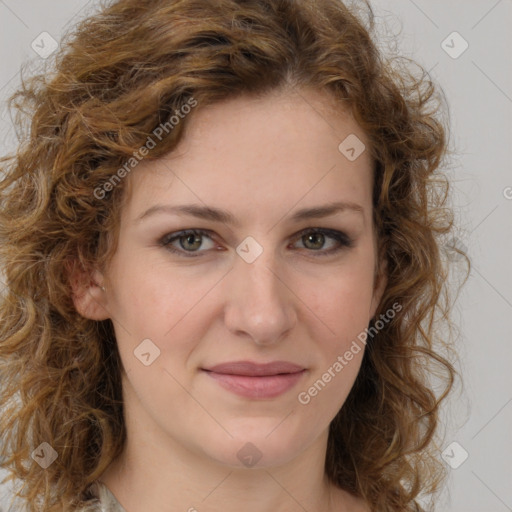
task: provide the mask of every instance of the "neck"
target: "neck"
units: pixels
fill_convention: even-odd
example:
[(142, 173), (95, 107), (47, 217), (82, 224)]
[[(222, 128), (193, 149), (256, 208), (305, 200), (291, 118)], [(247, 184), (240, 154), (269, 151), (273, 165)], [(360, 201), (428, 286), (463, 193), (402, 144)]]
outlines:
[[(267, 509), (276, 512), (305, 511), (324, 512), (333, 510), (340, 492), (331, 485), (324, 473), (323, 466), (316, 461), (313, 452), (314, 446), (307, 449), (295, 463), (279, 467), (256, 469), (229, 467), (189, 453), (183, 453), (183, 448), (172, 449), (167, 444), (167, 449), (160, 452), (164, 457), (141, 450), (128, 442), (122, 455), (113, 462), (100, 479), (112, 492), (128, 512), (141, 512), (147, 510), (173, 511), (180, 510), (191, 512), (206, 510), (210, 512), (260, 512)], [(338, 506), (337, 511), (345, 510)]]
[(328, 434), (327, 430), (293, 459), (285, 463), (251, 468), (223, 464), (193, 446), (186, 446), (162, 430), (136, 407), (126, 407), (131, 401), (125, 401), (125, 423), (127, 427), (127, 440), (122, 454), (109, 466), (100, 479), (107, 486), (127, 512), (142, 512), (147, 510), (200, 512), (206, 510), (210, 512), (259, 512), (263, 510), (277, 512), (352, 512), (360, 509), (353, 507), (354, 498), (328, 481), (324, 468)]

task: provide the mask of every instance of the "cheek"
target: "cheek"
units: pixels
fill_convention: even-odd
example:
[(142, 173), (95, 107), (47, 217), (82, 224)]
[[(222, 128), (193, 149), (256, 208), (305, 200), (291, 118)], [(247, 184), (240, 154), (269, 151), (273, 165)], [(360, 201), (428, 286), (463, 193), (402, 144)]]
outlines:
[(361, 339), (361, 334), (368, 328), (373, 287), (373, 274), (368, 271), (369, 265), (362, 265), (359, 269), (355, 266), (349, 271), (334, 272), (321, 291), (317, 289), (310, 295), (311, 301), (307, 303), (320, 321), (309, 323), (309, 335), (316, 348), (318, 357), (313, 372), (307, 382), (299, 391), (297, 398), (299, 404), (306, 409), (305, 413), (314, 418), (321, 417), (334, 418), (342, 406), (351, 390), (359, 372), (365, 349), (365, 344)]
[(138, 255), (126, 250), (123, 258), (119, 258), (112, 267), (113, 293), (111, 303), (113, 315), (117, 315), (127, 323), (127, 330), (146, 336), (150, 331), (154, 336), (162, 337), (172, 329), (179, 329), (185, 317), (189, 322), (191, 317), (197, 316), (198, 307), (220, 277), (214, 272), (204, 272), (204, 268), (171, 265), (160, 256), (157, 261), (152, 261), (141, 251)]
[[(191, 267), (179, 269), (161, 262), (153, 263), (136, 258), (119, 259), (112, 276), (115, 281), (115, 293), (111, 311), (114, 318), (115, 331), (122, 363), (134, 390), (142, 398), (168, 401), (172, 397), (181, 400), (186, 399), (178, 382), (190, 387), (190, 355), (207, 335), (213, 314), (212, 294), (220, 277), (212, 272), (202, 272)], [(144, 359), (149, 359), (150, 365), (146, 366)], [(161, 395), (164, 382), (165, 394)]]
[(321, 329), (339, 342), (356, 334), (367, 326), (370, 318), (370, 311), (373, 294), (374, 277), (373, 272), (373, 261), (369, 258), (357, 261), (354, 257), (354, 264), (346, 265), (333, 268), (321, 276), (317, 275), (315, 279), (301, 279), (300, 296), (306, 298), (306, 304), (325, 325), (326, 329)]

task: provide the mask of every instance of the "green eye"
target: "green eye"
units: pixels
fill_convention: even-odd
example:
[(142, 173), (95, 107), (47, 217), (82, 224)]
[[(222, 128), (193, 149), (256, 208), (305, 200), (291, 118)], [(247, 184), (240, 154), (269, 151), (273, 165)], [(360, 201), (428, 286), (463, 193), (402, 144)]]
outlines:
[[(212, 239), (208, 236), (208, 232), (203, 230), (187, 230), (167, 235), (162, 239), (161, 244), (171, 251), (176, 253), (183, 252), (193, 253), (196, 252), (204, 252), (199, 250), (203, 244), (203, 238), (206, 237)], [(176, 248), (173, 244), (177, 241), (180, 247)]]
[[(211, 232), (207, 230), (197, 229), (189, 229), (181, 231), (167, 234), (160, 240), (159, 244), (171, 252), (184, 257), (198, 257), (202, 254), (216, 248), (211, 236)], [(354, 243), (350, 237), (341, 231), (321, 228), (307, 228), (296, 235), (293, 239), (302, 241), (303, 249), (307, 250), (317, 256), (327, 256), (347, 248), (353, 247)], [(330, 241), (331, 248), (325, 249), (325, 244)], [(205, 246), (205, 239), (211, 244)]]
[[(325, 234), (317, 232), (315, 233), (311, 233), (303, 236), (302, 239), (307, 248), (317, 250), (322, 248), (325, 243)], [(312, 246), (308, 247), (311, 242)]]
[[(325, 229), (321, 228), (308, 228), (299, 233), (299, 238), (305, 246), (306, 248), (314, 252), (319, 252), (318, 256), (327, 255), (331, 254), (340, 250), (343, 248), (348, 248), (353, 247), (354, 243), (353, 240), (344, 233), (336, 230)], [(323, 249), (324, 245), (328, 239), (335, 240), (335, 246), (327, 250)]]
[(195, 251), (201, 247), (202, 243), (201, 235), (190, 234), (180, 236), (178, 239), (182, 248), (186, 250), (191, 249), (189, 250)]

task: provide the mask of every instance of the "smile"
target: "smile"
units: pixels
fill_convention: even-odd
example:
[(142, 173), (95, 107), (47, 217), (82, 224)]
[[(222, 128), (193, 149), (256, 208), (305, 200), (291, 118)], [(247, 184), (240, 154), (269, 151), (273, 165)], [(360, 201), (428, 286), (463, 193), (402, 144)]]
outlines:
[(291, 363), (279, 362), (260, 364), (249, 362), (238, 362), (234, 363), (227, 363), (215, 366), (209, 369), (201, 369), (205, 374), (217, 381), (221, 387), (239, 396), (255, 399), (267, 399), (274, 398), (292, 389), (302, 378), (306, 372), (305, 368)]

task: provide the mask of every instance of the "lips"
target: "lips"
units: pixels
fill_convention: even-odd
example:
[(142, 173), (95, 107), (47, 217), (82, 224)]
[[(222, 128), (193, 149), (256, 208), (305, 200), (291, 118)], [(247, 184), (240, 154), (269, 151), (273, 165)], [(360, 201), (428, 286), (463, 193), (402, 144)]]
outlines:
[(291, 363), (283, 361), (278, 361), (262, 364), (246, 361), (239, 361), (233, 362), (218, 364), (205, 370), (210, 371), (220, 374), (225, 374), (249, 376), (267, 376), (296, 373), (304, 370), (304, 367)]
[(239, 396), (254, 399), (269, 399), (277, 397), (294, 387), (306, 372), (305, 367), (284, 361), (279, 361), (263, 364), (246, 361), (236, 361), (217, 365), (203, 369), (206, 375), (214, 380), (223, 388)]

